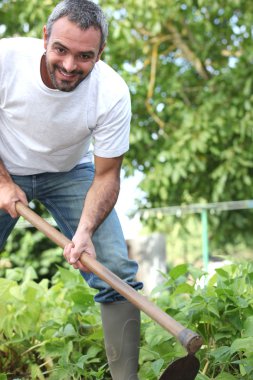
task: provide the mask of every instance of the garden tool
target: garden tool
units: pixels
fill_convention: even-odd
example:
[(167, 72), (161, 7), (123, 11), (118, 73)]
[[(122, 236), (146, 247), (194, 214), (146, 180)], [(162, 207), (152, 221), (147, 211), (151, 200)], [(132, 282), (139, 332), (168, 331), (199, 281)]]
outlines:
[[(125, 298), (165, 329), (177, 339), (187, 351), (188, 355), (182, 358), (177, 359), (170, 365), (166, 369), (161, 376), (159, 380), (194, 380), (199, 370), (200, 365), (199, 360), (195, 357), (195, 353), (199, 350), (202, 345), (202, 338), (196, 333), (186, 328), (170, 316), (149, 300), (126, 283), (104, 266), (95, 259), (85, 253), (80, 256), (81, 263)], [(32, 210), (18, 200), (16, 207), (17, 212), (59, 246), (63, 248), (71, 241)]]

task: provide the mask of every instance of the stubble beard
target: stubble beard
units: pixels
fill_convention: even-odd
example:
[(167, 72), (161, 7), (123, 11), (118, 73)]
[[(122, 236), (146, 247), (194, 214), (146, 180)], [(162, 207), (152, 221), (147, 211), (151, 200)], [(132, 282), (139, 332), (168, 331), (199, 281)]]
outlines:
[(71, 92), (90, 74), (84, 75), (84, 73), (80, 71), (78, 72), (73, 72), (70, 74), (76, 74), (78, 78), (74, 81), (62, 80), (58, 80), (56, 77), (56, 71), (60, 69), (62, 71), (68, 73), (63, 69), (61, 68), (57, 65), (50, 65), (46, 59), (46, 65), (49, 77), (54, 87), (59, 90), (65, 92)]

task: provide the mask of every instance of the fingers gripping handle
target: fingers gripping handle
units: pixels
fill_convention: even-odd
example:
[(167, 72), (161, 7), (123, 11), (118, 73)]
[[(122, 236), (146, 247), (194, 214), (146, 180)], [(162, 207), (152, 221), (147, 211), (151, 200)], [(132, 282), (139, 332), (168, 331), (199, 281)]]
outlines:
[[(187, 329), (151, 302), (145, 297), (139, 293), (104, 266), (93, 258), (85, 254), (83, 254), (79, 260), (92, 272), (108, 284), (115, 290), (154, 320), (173, 335), (174, 337), (178, 339), (188, 352), (193, 354), (202, 346), (202, 340), (200, 336), (188, 329)], [(19, 215), (23, 216), (27, 220), (34, 226), (59, 246), (63, 248), (71, 241), (29, 208), (19, 201), (16, 204), (16, 209)]]

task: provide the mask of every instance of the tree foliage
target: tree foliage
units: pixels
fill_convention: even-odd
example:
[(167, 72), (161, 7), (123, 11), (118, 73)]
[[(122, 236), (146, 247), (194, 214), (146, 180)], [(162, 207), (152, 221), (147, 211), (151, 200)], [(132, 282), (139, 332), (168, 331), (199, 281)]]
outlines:
[[(142, 208), (159, 207), (189, 203), (239, 200), (251, 198), (252, 190), (253, 158), (253, 106), (252, 83), (253, 65), (252, 38), (253, 4), (251, 0), (212, 0), (129, 0), (125, 2), (118, 0), (101, 0), (100, 3), (108, 17), (110, 28), (108, 44), (103, 58), (122, 74), (129, 85), (132, 95), (133, 115), (131, 137), (131, 149), (125, 158), (125, 170), (130, 175), (137, 169), (145, 174), (141, 186), (145, 193), (139, 204)], [(1, 0), (0, 5), (0, 14), (3, 36), (16, 34), (40, 36), (43, 23), (56, 1), (48, 0), (42, 3), (37, 0)], [(215, 233), (227, 237), (240, 228), (250, 231), (252, 220), (248, 214), (238, 213), (239, 217), (229, 214), (224, 217), (226, 222), (231, 219), (230, 227), (223, 231), (224, 221), (218, 223)]]
[[(158, 207), (203, 202), (213, 202), (250, 199), (252, 192), (253, 156), (252, 65), (252, 2), (248, 1), (191, 1), (129, 1), (125, 7), (119, 1), (113, 9), (117, 8), (118, 16), (112, 21), (109, 55), (109, 62), (124, 74), (132, 92), (133, 106), (133, 125), (131, 137), (131, 149), (127, 157), (129, 171), (136, 168), (145, 174), (141, 186), (147, 196), (140, 200), (140, 207)], [(221, 214), (220, 221), (213, 226), (213, 234), (220, 244), (236, 239), (237, 231), (248, 231), (248, 239), (251, 235), (252, 214), (243, 212)]]

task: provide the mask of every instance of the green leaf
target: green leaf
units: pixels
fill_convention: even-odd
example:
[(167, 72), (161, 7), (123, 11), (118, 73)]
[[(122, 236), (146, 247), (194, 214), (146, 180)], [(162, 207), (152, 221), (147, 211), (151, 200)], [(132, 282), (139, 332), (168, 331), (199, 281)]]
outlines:
[(186, 274), (188, 270), (188, 265), (184, 264), (180, 264), (182, 265), (179, 265), (170, 270), (169, 275), (170, 273), (170, 275), (174, 280), (181, 276)]
[(35, 380), (44, 380), (45, 378), (42, 372), (40, 367), (38, 366), (40, 365), (35, 364), (31, 364), (30, 367), (31, 374), (31, 378)]
[(74, 310), (84, 310), (85, 307), (92, 305), (94, 305), (94, 297), (92, 294), (88, 294), (86, 293), (84, 288), (82, 286), (82, 289), (78, 289), (71, 292), (70, 296), (74, 303)]
[(163, 329), (159, 326), (158, 325), (154, 325), (146, 329), (145, 336), (146, 341), (149, 346), (152, 347), (156, 346), (161, 343), (166, 341), (171, 338), (171, 335), (169, 334)]
[(54, 338), (49, 343), (48, 341), (45, 345), (46, 354), (53, 357), (60, 357), (64, 355), (67, 350), (68, 346), (67, 344), (64, 344), (64, 342), (62, 339), (58, 339)]
[(60, 267), (58, 268), (59, 270), (62, 281), (66, 284), (70, 284), (74, 283), (79, 282), (79, 279), (77, 279), (77, 273), (73, 271), (70, 269), (66, 269), (64, 268)]
[(253, 337), (253, 316), (249, 316), (244, 323), (244, 335), (246, 335), (248, 337)]
[(210, 378), (203, 374), (199, 373), (196, 378), (196, 380), (210, 380)]
[(36, 272), (33, 267), (30, 266), (25, 270), (24, 277), (23, 281), (28, 281), (36, 279), (38, 279), (38, 276)]
[(217, 380), (235, 380), (236, 378), (236, 377), (229, 373), (224, 372), (220, 374), (214, 379)]
[(88, 355), (82, 355), (78, 360), (76, 364), (78, 368), (83, 369), (84, 369), (85, 365), (86, 364), (88, 359)]
[(20, 281), (22, 280), (24, 275), (24, 271), (23, 268), (14, 268), (12, 269), (7, 269), (6, 272), (6, 278), (10, 280), (16, 281)]
[(251, 337), (243, 338), (234, 340), (231, 346), (231, 352), (233, 353), (238, 351), (242, 351), (246, 353), (252, 353), (253, 341), (253, 337), (249, 336)]
[(229, 274), (228, 272), (221, 268), (217, 268), (219, 269), (216, 269), (216, 273), (220, 276), (224, 278), (228, 279), (230, 275)]
[(159, 359), (155, 361), (152, 364), (152, 369), (156, 377), (157, 376), (161, 373), (160, 372), (162, 367), (164, 363), (164, 360), (163, 359)]
[(231, 353), (230, 347), (226, 346), (221, 346), (211, 351), (211, 356), (214, 357), (215, 361), (219, 363), (227, 362), (229, 360)]
[(55, 335), (55, 337), (72, 337), (77, 335), (77, 331), (76, 333), (75, 329), (72, 324), (68, 323), (68, 324), (60, 329)]
[(103, 349), (104, 348), (100, 347), (94, 345), (90, 347), (89, 348), (87, 352), (87, 354), (89, 358), (93, 358), (97, 356)]
[(178, 285), (173, 293), (173, 296), (175, 296), (179, 294), (193, 294), (194, 292), (194, 288), (190, 285), (186, 283)]
[(10, 293), (16, 300), (23, 301), (25, 298), (21, 288), (17, 285), (18, 286), (15, 286), (10, 289)]

